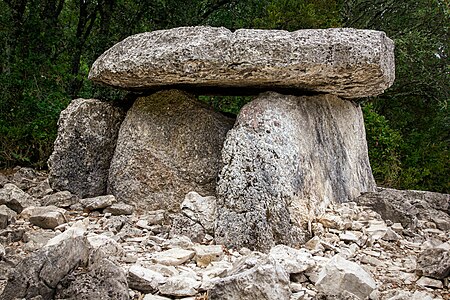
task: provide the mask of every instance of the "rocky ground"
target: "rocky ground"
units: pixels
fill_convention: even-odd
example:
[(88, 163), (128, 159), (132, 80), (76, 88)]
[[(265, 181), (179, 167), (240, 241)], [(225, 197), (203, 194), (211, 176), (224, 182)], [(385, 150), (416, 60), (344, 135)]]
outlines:
[(390, 210), (391, 216), (387, 219), (386, 202), (382, 208), (367, 197), (357, 203), (334, 204), (321, 216), (311, 221), (308, 230), (311, 238), (300, 250), (281, 245), (271, 248), (270, 253), (261, 253), (245, 248), (233, 250), (214, 243), (213, 229), (214, 211), (214, 197), (203, 197), (195, 193), (189, 193), (182, 205), (182, 213), (172, 214), (165, 211), (140, 212), (125, 204), (116, 202), (113, 196), (80, 199), (69, 192), (54, 192), (48, 184), (46, 173), (24, 168), (0, 172), (0, 292), (0, 299), (160, 299), (334, 299), (450, 299), (449, 285), (450, 259), (450, 227), (447, 194), (438, 206), (429, 203), (426, 197), (403, 203), (409, 207), (405, 214)]

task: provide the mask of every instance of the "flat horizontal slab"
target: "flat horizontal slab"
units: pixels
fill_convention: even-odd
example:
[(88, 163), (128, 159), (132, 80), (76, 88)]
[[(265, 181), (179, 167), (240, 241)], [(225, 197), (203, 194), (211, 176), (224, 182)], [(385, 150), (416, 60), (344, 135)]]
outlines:
[(226, 28), (200, 27), (184, 27), (143, 33), (131, 36), (115, 45), (100, 56), (92, 67), (88, 78), (95, 82), (129, 90), (142, 90), (169, 87), (212, 88), (291, 89), (329, 93), (346, 98), (354, 98), (378, 95), (392, 85), (395, 76), (394, 55), (394, 44), (383, 32), (370, 30), (360, 30), (345, 28), (301, 30), (293, 32), (273, 30), (242, 29), (232, 32)]

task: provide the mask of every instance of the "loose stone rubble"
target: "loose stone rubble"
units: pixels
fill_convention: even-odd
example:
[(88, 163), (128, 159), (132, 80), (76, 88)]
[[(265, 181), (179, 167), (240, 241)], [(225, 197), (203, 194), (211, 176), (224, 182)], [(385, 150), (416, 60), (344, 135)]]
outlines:
[(131, 90), (148, 90), (152, 88), (189, 87), (195, 88), (212, 87), (209, 91), (216, 92), (221, 88), (266, 89), (288, 88), (328, 93), (348, 98), (366, 97), (380, 94), (393, 83), (395, 77), (393, 43), (383, 32), (345, 28), (319, 29), (302, 30), (291, 32), (276, 30), (239, 29), (234, 32), (222, 27), (218, 28), (199, 26), (197, 27), (184, 27), (138, 34), (129, 37), (115, 45), (98, 58), (90, 70), (89, 79), (99, 83)]
[[(284, 245), (273, 246), (266, 254), (244, 248), (230, 249), (216, 244), (214, 238), (203, 244), (195, 243), (185, 236), (171, 235), (171, 212), (135, 212), (130, 215), (113, 215), (104, 209), (84, 211), (81, 205), (58, 207), (66, 217), (64, 223), (52, 229), (45, 229), (32, 224), (29, 217), (36, 211), (49, 209), (39, 206), (42, 198), (36, 198), (34, 205), (8, 220), (6, 228), (0, 229), (0, 299), (137, 299), (255, 299), (255, 295), (260, 299), (368, 299), (372, 300), (427, 299), (450, 300), (449, 270), (450, 232), (437, 229), (437, 224), (420, 216), (427, 216), (427, 210), (420, 201), (415, 204), (424, 213), (417, 216), (417, 224), (412, 230), (384, 218), (367, 206), (360, 206), (353, 202), (329, 205), (324, 213), (310, 222), (312, 237), (305, 245), (295, 248)], [(26, 194), (41, 182), (37, 180), (22, 192)], [(0, 193), (18, 193), (7, 186)], [(200, 214), (201, 210), (192, 209), (189, 213)], [(10, 182), (17, 170), (5, 179)], [(446, 195), (434, 194), (437, 199)]]

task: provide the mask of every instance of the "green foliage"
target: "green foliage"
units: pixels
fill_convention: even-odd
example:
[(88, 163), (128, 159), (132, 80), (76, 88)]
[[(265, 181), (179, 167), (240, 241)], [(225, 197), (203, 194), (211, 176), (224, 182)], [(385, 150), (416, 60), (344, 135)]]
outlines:
[(340, 27), (340, 20), (338, 3), (336, 1), (324, 0), (306, 0), (302, 1), (292, 0), (272, 0), (268, 6), (267, 6), (265, 14), (261, 17), (255, 20), (255, 25), (257, 28), (272, 29), (282, 29), (290, 31), (311, 28), (319, 28)]
[[(402, 139), (401, 147), (396, 151), (396, 159), (400, 159), (400, 171), (397, 164), (393, 165), (399, 176), (389, 185), (398, 188), (433, 190), (443, 192), (450, 192), (449, 185), (450, 171), (449, 164), (450, 114), (448, 103), (450, 96), (450, 64), (449, 60), (450, 50), (450, 13), (448, 1), (436, 0), (408, 0), (404, 1), (380, 0), (369, 2), (362, 0), (342, 1), (341, 12), (344, 26), (380, 30), (384, 31), (395, 42), (396, 78), (394, 85), (383, 94), (370, 100), (373, 104), (374, 111), (385, 117), (390, 128), (399, 133)], [(373, 169), (382, 170), (383, 163), (377, 159), (381, 156), (378, 149), (369, 149)], [(375, 147), (370, 142), (372, 138), (368, 132), (369, 147)]]
[(242, 107), (247, 103), (251, 101), (253, 97), (249, 96), (199, 96), (198, 99), (203, 102), (206, 103), (216, 111), (220, 111), (234, 115), (237, 115)]
[(400, 154), (400, 149), (403, 141), (400, 133), (391, 128), (386, 118), (378, 114), (373, 108), (373, 104), (366, 104), (363, 108), (364, 117), (369, 154), (373, 174), (378, 184), (385, 186), (396, 186), (399, 181), (399, 174), (401, 169)]

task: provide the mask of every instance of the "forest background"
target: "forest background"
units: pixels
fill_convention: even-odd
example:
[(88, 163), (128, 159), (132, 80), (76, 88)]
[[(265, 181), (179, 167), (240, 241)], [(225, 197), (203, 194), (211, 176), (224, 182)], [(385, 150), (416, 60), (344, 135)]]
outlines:
[[(175, 27), (200, 25), (223, 26), (233, 30), (240, 28), (282, 29), (291, 31), (310, 28), (347, 27), (382, 30), (395, 41), (396, 77), (395, 84), (382, 95), (357, 100), (363, 106), (371, 165), (378, 185), (404, 189), (416, 189), (450, 193), (450, 116), (449, 111), (450, 75), (449, 48), (450, 0), (191, 0), (0, 0), (0, 69), (0, 169), (19, 165), (45, 169), (47, 159), (51, 152), (56, 134), (59, 114), (71, 100), (80, 97), (119, 101), (125, 97), (124, 92), (94, 85), (87, 80), (89, 69), (96, 58), (111, 46), (132, 34)], [(250, 97), (216, 97), (198, 96), (217, 110), (236, 114)]]

